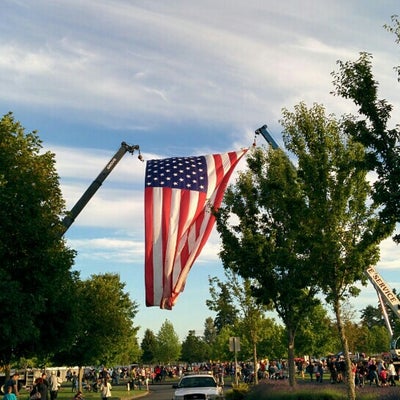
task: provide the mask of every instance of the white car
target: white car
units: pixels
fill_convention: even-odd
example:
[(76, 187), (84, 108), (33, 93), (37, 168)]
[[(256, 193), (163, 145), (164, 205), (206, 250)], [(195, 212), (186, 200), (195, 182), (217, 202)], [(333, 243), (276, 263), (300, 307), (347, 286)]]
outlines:
[(210, 400), (223, 399), (223, 391), (222, 387), (218, 385), (215, 379), (212, 375), (200, 374), (195, 374), (191, 375), (186, 375), (181, 378), (178, 384), (172, 386), (176, 389), (174, 395), (173, 400), (196, 400), (200, 399), (204, 400)]

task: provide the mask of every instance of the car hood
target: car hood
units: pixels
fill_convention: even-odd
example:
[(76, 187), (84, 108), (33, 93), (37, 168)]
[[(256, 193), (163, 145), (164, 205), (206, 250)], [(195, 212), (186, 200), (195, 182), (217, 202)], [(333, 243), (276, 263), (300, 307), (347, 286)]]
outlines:
[(209, 387), (211, 388), (203, 387), (195, 387), (193, 388), (181, 388), (176, 390), (175, 393), (176, 396), (181, 396), (189, 394), (194, 394), (198, 393), (210, 395), (216, 396), (214, 395), (219, 395), (223, 392), (221, 388), (217, 388)]

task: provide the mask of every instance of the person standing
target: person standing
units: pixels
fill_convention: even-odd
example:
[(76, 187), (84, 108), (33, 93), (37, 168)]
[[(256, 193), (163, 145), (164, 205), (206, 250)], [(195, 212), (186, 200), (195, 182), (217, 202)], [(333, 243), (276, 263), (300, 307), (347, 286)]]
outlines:
[[(49, 386), (49, 384), (46, 373), (44, 371), (41, 376), (42, 378), (43, 385), (46, 387), (42, 389), (45, 393), (45, 395), (44, 400), (47, 400), (48, 396)], [(42, 398), (43, 400), (43, 395)]]
[(47, 396), (48, 386), (44, 381), (42, 377), (38, 377), (35, 381), (34, 386), (30, 394), (32, 399), (36, 393), (40, 393), (40, 399), (43, 400), (47, 400)]
[(317, 382), (322, 383), (323, 383), (324, 367), (322, 361), (319, 361), (317, 364), (317, 371), (316, 375), (317, 379)]
[(392, 386), (396, 386), (395, 380), (396, 374), (396, 370), (392, 360), (391, 360), (388, 366), (388, 375), (389, 385)]
[(107, 378), (103, 379), (101, 384), (100, 387), (100, 392), (101, 398), (102, 400), (106, 400), (111, 397), (111, 391), (112, 387)]
[(310, 377), (310, 380), (313, 381), (314, 367), (313, 363), (310, 361), (306, 368), (306, 373), (308, 373)]
[(102, 371), (100, 371), (99, 376), (99, 378), (103, 380), (106, 379), (108, 380), (110, 377), (110, 375), (106, 367), (103, 367)]
[(50, 398), (51, 400), (55, 400), (57, 397), (59, 388), (60, 388), (62, 382), (60, 377), (56, 376), (55, 372), (53, 370), (49, 379)]
[(74, 371), (71, 378), (72, 392), (76, 392), (78, 389), (78, 376), (77, 376), (75, 371)]
[(374, 382), (376, 385), (376, 386), (380, 386), (378, 374), (377, 370), (377, 366), (374, 360), (371, 360), (371, 362), (368, 366), (368, 379), (370, 383), (370, 387)]
[(12, 392), (17, 398), (19, 395), (18, 385), (19, 373), (17, 372), (15, 372), (7, 382), (4, 389), (5, 393), (8, 393), (8, 387), (10, 387), (12, 388)]

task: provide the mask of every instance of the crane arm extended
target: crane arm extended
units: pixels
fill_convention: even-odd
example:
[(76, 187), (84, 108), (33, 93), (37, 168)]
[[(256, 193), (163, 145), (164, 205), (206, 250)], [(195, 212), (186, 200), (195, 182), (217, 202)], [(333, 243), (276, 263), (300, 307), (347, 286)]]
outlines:
[(379, 302), (381, 307), (385, 323), (391, 337), (391, 347), (390, 351), (394, 359), (397, 360), (400, 358), (400, 349), (397, 348), (397, 344), (398, 338), (393, 337), (393, 330), (387, 313), (386, 306), (387, 304), (391, 309), (396, 317), (400, 319), (400, 301), (398, 298), (374, 267), (371, 266), (366, 269), (365, 273), (374, 287), (378, 295)]
[(271, 145), (273, 149), (279, 149), (279, 146), (270, 133), (269, 133), (267, 125), (263, 125), (262, 127), (258, 128), (255, 132), (255, 134), (261, 134), (267, 142)]
[[(255, 134), (258, 135), (262, 135), (269, 145), (275, 150), (280, 149), (280, 147), (268, 130), (268, 129), (267, 125), (264, 125), (256, 130), (255, 129)], [(286, 156), (290, 164), (294, 170), (296, 168), (292, 162), (286, 154)]]
[(385, 302), (392, 310), (396, 316), (400, 319), (400, 301), (388, 285), (374, 267), (370, 266), (365, 271), (369, 279), (378, 293), (380, 293), (383, 298)]
[(124, 142), (122, 142), (120, 147), (102, 171), (87, 189), (71, 210), (67, 214), (62, 220), (63, 228), (60, 236), (64, 235), (79, 214), (87, 204), (102, 184), (107, 177), (122, 158), (127, 152), (134, 154), (135, 150), (139, 152), (138, 158), (142, 160), (140, 149), (138, 145), (129, 145)]

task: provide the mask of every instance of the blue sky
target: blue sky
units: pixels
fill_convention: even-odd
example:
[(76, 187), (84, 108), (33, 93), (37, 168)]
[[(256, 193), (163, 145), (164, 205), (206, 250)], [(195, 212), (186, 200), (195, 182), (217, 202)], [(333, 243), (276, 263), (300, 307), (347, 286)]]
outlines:
[[(282, 144), (279, 121), (282, 108), (292, 109), (298, 102), (304, 101), (311, 106), (315, 102), (324, 104), (329, 112), (339, 114), (353, 110), (350, 104), (331, 95), (331, 72), (336, 69), (336, 60), (356, 60), (360, 51), (372, 52), (375, 77), (380, 83), (380, 96), (389, 100), (394, 106), (393, 115), (399, 115), (400, 93), (393, 66), (400, 64), (399, 46), (394, 43), (394, 36), (382, 28), (398, 11), (398, 2), (393, 0), (280, 1), (262, 0), (199, 1), (133, 0), (2, 0), (0, 22), (0, 114), (11, 111), (27, 130), (38, 130), (44, 148), (55, 153), (63, 194), (70, 209), (111, 158), (122, 142), (140, 145), (144, 159), (204, 154), (236, 150), (252, 143), (255, 130), (266, 123), (278, 143)], [(84, 278), (97, 273), (118, 272), (131, 296), (141, 307), (134, 323), (141, 326), (139, 337), (147, 327), (156, 333), (167, 318), (182, 340), (192, 328), (201, 334), (206, 316), (214, 316), (205, 305), (208, 295), (208, 276), (224, 276), (218, 254), (220, 243), (215, 231), (190, 272), (185, 290), (172, 311), (144, 307), (144, 266), (143, 188), (145, 164), (126, 154), (65, 235), (70, 246), (77, 250), (76, 267)], [(382, 244), (382, 257), (377, 269), (393, 288), (400, 288), (398, 248), (389, 239)], [(353, 304), (360, 308), (377, 303), (376, 292), (368, 285)]]

